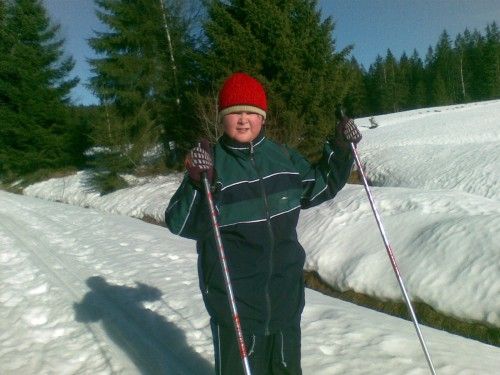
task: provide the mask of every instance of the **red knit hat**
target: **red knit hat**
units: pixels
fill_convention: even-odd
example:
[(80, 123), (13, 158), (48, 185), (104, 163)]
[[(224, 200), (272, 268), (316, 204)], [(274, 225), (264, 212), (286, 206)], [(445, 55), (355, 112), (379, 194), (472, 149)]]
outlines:
[(224, 83), (219, 93), (219, 118), (222, 118), (226, 114), (245, 111), (259, 114), (266, 118), (267, 104), (266, 94), (260, 82), (247, 74), (238, 72), (230, 76)]

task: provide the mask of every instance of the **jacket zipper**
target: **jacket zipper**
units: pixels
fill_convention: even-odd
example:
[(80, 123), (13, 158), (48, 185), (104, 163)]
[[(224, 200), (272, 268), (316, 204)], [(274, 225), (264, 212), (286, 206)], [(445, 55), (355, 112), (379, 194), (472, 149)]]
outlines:
[(269, 287), (271, 276), (273, 272), (273, 261), (274, 239), (274, 235), (271, 224), (270, 217), (270, 213), (268, 199), (265, 190), (263, 180), (258, 169), (257, 168), (254, 157), (254, 151), (253, 142), (250, 142), (250, 157), (251, 163), (256, 172), (259, 179), (259, 183), (261, 188), (261, 192), (264, 200), (266, 217), (266, 221), (269, 234), (270, 242), (270, 249), (268, 269), (269, 273), (268, 273), (266, 282), (265, 286), (265, 290), (266, 310), (267, 314), (265, 322), (265, 328), (264, 333), (266, 336), (270, 334), (269, 329), (270, 322), (271, 318), (271, 301), (270, 296)]

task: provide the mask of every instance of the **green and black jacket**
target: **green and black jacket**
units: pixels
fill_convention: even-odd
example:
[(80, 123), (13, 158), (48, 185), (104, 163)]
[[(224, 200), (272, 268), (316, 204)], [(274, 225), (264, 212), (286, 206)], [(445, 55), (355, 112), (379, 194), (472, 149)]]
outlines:
[[(215, 180), (212, 186), (221, 234), (238, 311), (244, 331), (259, 334), (269, 334), (300, 323), (300, 316), (304, 306), (304, 293), (303, 270), (305, 253), (297, 238), (296, 228), (300, 210), (314, 206), (334, 197), (347, 181), (353, 162), (348, 147), (336, 147), (326, 141), (321, 160), (313, 166), (295, 150), (279, 145), (268, 139), (261, 133), (251, 144), (239, 144), (224, 135), (214, 147)], [(167, 227), (174, 233), (197, 241), (199, 283), (207, 309), (211, 317), (217, 324), (232, 327), (232, 319), (205, 196), (202, 189), (193, 184), (187, 175), (168, 205), (165, 216)]]

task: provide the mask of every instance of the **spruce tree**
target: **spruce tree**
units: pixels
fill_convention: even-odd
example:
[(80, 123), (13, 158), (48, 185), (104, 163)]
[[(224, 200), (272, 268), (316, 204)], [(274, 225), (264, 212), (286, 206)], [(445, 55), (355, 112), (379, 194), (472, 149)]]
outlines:
[(433, 105), (442, 106), (451, 104), (451, 99), (449, 95), (445, 80), (442, 77), (439, 73), (433, 78), (432, 97), (432, 101)]
[[(8, 47), (13, 43), (9, 40), (11, 36), (7, 31), (6, 18), (6, 5), (4, 1), (0, 1), (0, 123), (0, 162), (6, 163), (9, 151), (8, 136), (10, 129), (13, 125), (13, 119), (11, 119), (12, 112), (7, 107), (9, 97), (7, 89), (8, 70), (6, 58)], [(6, 167), (0, 168), (0, 179), (2, 174), (5, 174)]]
[(487, 25), (486, 30), (485, 43), (483, 51), (485, 89), (485, 98), (496, 98), (500, 97), (500, 31), (494, 21), (491, 25)]
[[(400, 65), (392, 53), (390, 49), (389, 49), (383, 64), (383, 72), (384, 79), (382, 83), (381, 101), (382, 107), (382, 111), (386, 113), (391, 112), (396, 112), (402, 109), (404, 106), (408, 96), (408, 87), (406, 79), (400, 68)], [(403, 55), (404, 64), (407, 60), (406, 55)]]
[(350, 88), (344, 100), (344, 105), (347, 115), (354, 117), (359, 117), (369, 113), (367, 99), (367, 94), (366, 85), (364, 77), (365, 73), (362, 66), (360, 66), (356, 59), (352, 58), (349, 65)]
[(78, 82), (77, 78), (68, 78), (74, 64), (71, 57), (64, 57), (63, 40), (58, 38), (59, 26), (52, 24), (39, 0), (14, 0), (7, 3), (7, 7), (0, 10), (0, 18), (2, 37), (2, 57), (0, 65), (0, 98), (1, 102), (0, 117), (1, 126), (0, 175), (5, 177), (32, 172), (38, 169), (50, 169), (72, 164), (74, 157), (72, 150), (68, 147), (67, 140), (73, 130), (67, 114), (67, 106), (69, 102), (69, 92)]
[[(6, 109), (8, 98), (7, 85), (9, 68), (7, 62), (7, 55), (10, 48), (13, 44), (13, 37), (12, 33), (8, 32), (7, 27), (6, 7), (6, 3), (2, 0), (0, 2), (0, 106), (0, 113), (3, 113)], [(0, 142), (5, 139), (0, 138)]]
[(402, 109), (420, 108), (425, 106), (444, 105), (455, 103), (493, 99), (500, 97), (500, 32), (495, 22), (487, 25), (485, 29), (485, 36), (476, 30), (472, 32), (467, 29), (461, 34), (457, 34), (453, 46), (447, 32), (443, 31), (434, 47), (430, 46), (425, 57), (425, 64), (415, 49), (409, 59), (404, 52), (398, 62), (389, 50), (384, 60), (379, 54), (367, 71), (363, 71), (363, 78), (365, 82), (368, 114), (384, 113)]
[(421, 108), (425, 106), (427, 102), (427, 98), (425, 85), (424, 72), (424, 68), (423, 63), (418, 53), (415, 49), (412, 55), (409, 60), (409, 81), (410, 99), (409, 97), (410, 108)]
[(485, 89), (483, 50), (485, 42), (483, 37), (479, 31), (475, 30), (469, 35), (468, 42), (469, 47), (468, 56), (471, 63), (470, 70), (472, 74), (471, 81), (471, 96), (473, 100), (485, 100), (486, 87)]
[(440, 105), (451, 104), (457, 101), (460, 97), (460, 84), (459, 63), (455, 53), (452, 47), (449, 35), (445, 30), (441, 34), (434, 50), (434, 54), (429, 67), (432, 80), (434, 103)]
[(406, 110), (412, 108), (410, 101), (410, 91), (411, 69), (411, 65), (410, 60), (405, 53), (403, 53), (397, 65), (396, 81), (397, 83), (395, 92), (397, 107), (397, 111)]
[(387, 106), (388, 99), (387, 88), (388, 83), (387, 70), (383, 58), (379, 55), (378, 55), (375, 62), (370, 65), (367, 77), (367, 87), (369, 102), (369, 107), (372, 114), (386, 113), (388, 111)]
[(350, 50), (336, 52), (333, 36), (334, 25), (331, 18), (322, 19), (316, 1), (306, 0), (235, 0), (227, 1), (213, 0), (208, 2), (208, 21), (203, 25), (207, 38), (202, 66), (210, 84), (215, 83), (216, 88), (232, 72), (243, 71), (254, 76), (263, 82), (267, 92), (270, 109), (266, 129), (277, 140), (297, 147), (311, 157), (333, 128), (335, 107), (343, 101), (350, 89), (349, 74), (349, 66), (346, 57)]
[(146, 0), (129, 1), (123, 0), (96, 0), (98, 17), (108, 29), (97, 33), (90, 41), (90, 45), (97, 52), (98, 57), (90, 61), (94, 75), (91, 79), (91, 87), (100, 99), (106, 113), (105, 120), (96, 131), (100, 145), (109, 147), (116, 156), (111, 164), (104, 166), (119, 171), (129, 171), (139, 166), (145, 152), (159, 143), (166, 145), (171, 141), (181, 144), (190, 142), (196, 129), (190, 115), (192, 111), (185, 94), (190, 83), (192, 52), (192, 44), (188, 32), (188, 26), (182, 14), (182, 1)]

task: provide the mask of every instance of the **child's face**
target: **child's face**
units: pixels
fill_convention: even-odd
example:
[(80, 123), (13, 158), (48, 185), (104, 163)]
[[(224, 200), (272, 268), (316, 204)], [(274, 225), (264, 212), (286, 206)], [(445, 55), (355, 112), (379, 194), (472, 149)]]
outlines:
[(223, 117), (223, 122), (224, 132), (231, 138), (241, 143), (247, 143), (253, 141), (259, 134), (264, 123), (263, 115), (247, 112), (237, 112), (228, 114)]

